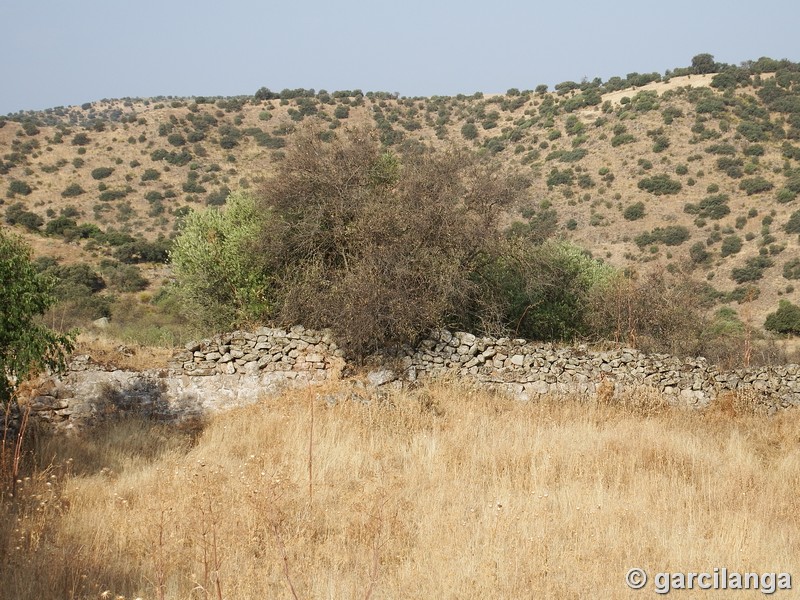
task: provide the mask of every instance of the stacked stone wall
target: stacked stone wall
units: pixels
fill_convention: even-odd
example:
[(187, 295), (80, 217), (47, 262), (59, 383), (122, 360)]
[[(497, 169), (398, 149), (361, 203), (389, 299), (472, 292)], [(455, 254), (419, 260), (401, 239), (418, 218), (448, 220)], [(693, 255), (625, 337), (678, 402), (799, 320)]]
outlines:
[[(702, 408), (722, 393), (733, 392), (753, 396), (770, 411), (800, 406), (800, 366), (793, 364), (722, 371), (702, 358), (682, 359), (665, 355), (647, 355), (630, 348), (594, 352), (585, 346), (561, 346), (528, 342), (522, 339), (480, 337), (467, 333), (441, 330), (413, 348), (405, 348), (391, 356), (377, 356), (367, 363), (374, 365), (360, 381), (368, 387), (401, 386), (446, 377), (529, 400), (544, 395), (595, 395), (603, 385), (615, 394), (647, 388), (663, 393), (678, 403)], [(95, 365), (87, 355), (74, 357), (67, 375), (52, 379), (28, 403), (39, 419), (67, 429), (98, 420), (106, 415), (135, 410), (161, 418), (177, 419), (192, 418), (222, 409), (248, 404), (287, 387), (305, 386), (341, 379), (343, 373), (357, 373), (360, 369), (345, 362), (344, 354), (328, 331), (314, 331), (297, 326), (288, 330), (263, 328), (250, 332), (238, 331), (185, 345), (163, 369), (134, 372)]]

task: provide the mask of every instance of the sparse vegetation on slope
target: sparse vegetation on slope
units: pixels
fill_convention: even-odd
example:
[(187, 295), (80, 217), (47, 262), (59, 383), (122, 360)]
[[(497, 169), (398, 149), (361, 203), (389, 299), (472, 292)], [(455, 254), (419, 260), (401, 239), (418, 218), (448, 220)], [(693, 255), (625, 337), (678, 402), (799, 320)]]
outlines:
[[(718, 288), (717, 302), (727, 302), (737, 285), (728, 275), (759, 251), (771, 256), (799, 248), (794, 223), (800, 153), (800, 67), (795, 63), (764, 58), (737, 66), (720, 64), (699, 54), (690, 66), (667, 71), (558, 84), (553, 94), (539, 86), (534, 90), (510, 89), (506, 94), (421, 98), (407, 98), (384, 92), (292, 90), (274, 92), (262, 87), (254, 97), (123, 99), (7, 116), (0, 132), (0, 187), (8, 196), (3, 216), (37, 251), (65, 262), (88, 262), (97, 270), (102, 259), (124, 260), (117, 255), (120, 236), (168, 244), (189, 212), (208, 206), (223, 206), (230, 190), (254, 193), (273, 178), (289, 155), (299, 128), (316, 127), (321, 148), (343, 138), (343, 126), (373, 128), (383, 148), (408, 161), (419, 152), (439, 153), (461, 145), (494, 158), (505, 175), (528, 180), (517, 207), (500, 216), (501, 224), (510, 226), (536, 212), (537, 233), (564, 237), (618, 268), (642, 272), (657, 266), (673, 274), (688, 270)], [(794, 290), (787, 291), (779, 266), (764, 266), (759, 296), (748, 303), (754, 325), (760, 327), (782, 298), (796, 299)], [(149, 271), (149, 299), (166, 297), (160, 290), (171, 271), (141, 254), (139, 260)], [(125, 318), (120, 304), (113, 300), (108, 307), (112, 321)], [(775, 221), (767, 232), (759, 221), (766, 215)], [(67, 203), (76, 211), (69, 217), (59, 214)], [(150, 312), (161, 310), (149, 301), (142, 308)], [(88, 316), (68, 320), (86, 325)]]

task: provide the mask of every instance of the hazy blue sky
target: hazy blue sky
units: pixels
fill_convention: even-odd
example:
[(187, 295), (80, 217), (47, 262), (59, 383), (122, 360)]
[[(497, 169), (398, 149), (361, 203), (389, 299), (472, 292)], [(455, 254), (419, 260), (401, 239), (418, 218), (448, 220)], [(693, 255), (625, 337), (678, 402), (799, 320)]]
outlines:
[(249, 0), (208, 1), (204, 0), (0, 0), (0, 57), (0, 114), (128, 96), (252, 94), (263, 85), (279, 92), (282, 88), (349, 89), (395, 91), (404, 96), (506, 91), (509, 87), (527, 88), (570, 80), (657, 71), (688, 65), (695, 54), (709, 52), (719, 61), (736, 64), (763, 56), (800, 60), (800, 1), (762, 0), (747, 3), (727, 0), (548, 1), (360, 0), (281, 2)]

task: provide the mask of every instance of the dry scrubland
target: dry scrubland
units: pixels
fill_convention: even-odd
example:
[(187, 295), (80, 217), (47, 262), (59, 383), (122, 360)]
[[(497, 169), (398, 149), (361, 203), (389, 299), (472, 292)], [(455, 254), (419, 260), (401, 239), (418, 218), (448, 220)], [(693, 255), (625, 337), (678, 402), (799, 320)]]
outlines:
[[(800, 423), (791, 411), (768, 419), (732, 401), (699, 414), (664, 406), (658, 396), (629, 398), (619, 403), (557, 399), (526, 403), (446, 385), (391, 396), (383, 403), (326, 402), (336, 389), (301, 391), (216, 417), (201, 430), (180, 434), (147, 422), (117, 422), (83, 440), (38, 438), (34, 453), (37, 465), (18, 483), (16, 497), (0, 501), (1, 596), (5, 598), (293, 598), (636, 598), (624, 585), (624, 573), (635, 565), (651, 571), (730, 569), (800, 573), (798, 542), (800, 538)], [(710, 592), (714, 598), (762, 597), (760, 592)]]

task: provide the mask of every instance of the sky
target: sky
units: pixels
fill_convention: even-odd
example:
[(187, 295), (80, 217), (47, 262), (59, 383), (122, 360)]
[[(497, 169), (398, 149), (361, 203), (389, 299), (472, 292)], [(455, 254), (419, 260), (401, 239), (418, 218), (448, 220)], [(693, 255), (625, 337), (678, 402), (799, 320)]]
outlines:
[(769, 0), (747, 3), (728, 0), (620, 0), (602, 3), (597, 1), (427, 0), (337, 0), (333, 1), (205, 0), (0, 0), (0, 114), (80, 104), (105, 98), (253, 94), (264, 85), (274, 91), (291, 88), (398, 92), (402, 97), (502, 92), (510, 88), (534, 89), (537, 85), (642, 73), (689, 66), (694, 55), (709, 52), (720, 62), (736, 64), (764, 56), (800, 61), (797, 26), (800, 21), (800, 2)]

